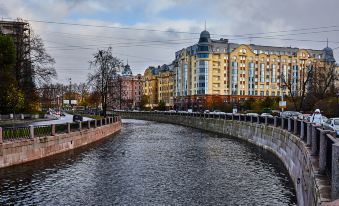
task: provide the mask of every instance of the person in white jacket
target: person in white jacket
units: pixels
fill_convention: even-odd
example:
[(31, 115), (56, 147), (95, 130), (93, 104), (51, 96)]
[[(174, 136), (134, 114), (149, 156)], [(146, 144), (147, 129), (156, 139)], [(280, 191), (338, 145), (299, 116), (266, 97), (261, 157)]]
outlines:
[(310, 122), (315, 123), (317, 125), (321, 125), (323, 123), (323, 119), (319, 109), (316, 109), (314, 113), (312, 115), (310, 119)]

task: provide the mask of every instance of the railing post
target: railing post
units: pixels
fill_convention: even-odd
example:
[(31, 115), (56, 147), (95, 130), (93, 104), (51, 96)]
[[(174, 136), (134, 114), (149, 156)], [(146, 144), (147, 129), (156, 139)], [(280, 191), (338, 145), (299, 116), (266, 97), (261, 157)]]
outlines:
[(302, 119), (301, 123), (300, 132), (300, 138), (303, 139), (304, 139), (305, 134), (303, 133), (305, 132), (304, 129), (304, 122)]
[(284, 129), (284, 118), (283, 117), (279, 117), (281, 118), (281, 128)]
[(298, 124), (297, 123), (297, 119), (294, 119), (294, 131), (293, 132), (296, 136), (297, 134), (297, 130), (298, 130), (297, 126)]
[(260, 124), (260, 119), (258, 114), (257, 119), (257, 124)]
[(288, 131), (291, 132), (291, 118), (288, 118)]
[(277, 116), (274, 116), (274, 127), (277, 127)]
[(34, 137), (34, 126), (30, 125), (32, 126), (29, 126), (30, 138), (33, 139)]
[(97, 125), (97, 119), (95, 119), (95, 123), (94, 126), (96, 129)]
[(312, 133), (311, 135), (312, 129), (312, 124), (311, 123), (307, 123), (307, 137), (306, 144), (307, 146), (311, 146), (312, 142)]
[(67, 133), (70, 133), (71, 132), (70, 123), (67, 123)]
[(317, 139), (317, 133), (316, 131), (319, 126), (313, 125), (312, 126), (312, 131), (311, 146), (311, 155), (317, 155), (317, 148), (318, 144)]
[(268, 123), (268, 117), (267, 116), (263, 117), (265, 118), (265, 125), (269, 124)]
[(238, 115), (238, 120), (241, 121), (241, 114)]
[(87, 121), (88, 125), (88, 129), (92, 128), (91, 127), (90, 120)]
[(102, 126), (102, 122), (103, 122), (101, 118), (100, 120), (100, 126)]
[(51, 136), (55, 136), (55, 124), (52, 124), (51, 127)]
[(250, 122), (253, 123), (253, 117), (254, 116), (250, 115)]
[(82, 128), (82, 123), (83, 122), (79, 121), (79, 129), (81, 132)]
[(326, 156), (327, 154), (327, 134), (330, 132), (327, 130), (322, 130), (320, 133), (320, 137), (319, 154), (319, 174), (325, 174), (327, 158)]
[(234, 114), (232, 114), (232, 120), (234, 120)]
[(339, 142), (332, 145), (332, 168), (331, 189), (331, 196), (333, 200), (339, 198)]
[(2, 131), (2, 127), (0, 127), (0, 144), (4, 143), (3, 142), (3, 140), (2, 133), (3, 135)]

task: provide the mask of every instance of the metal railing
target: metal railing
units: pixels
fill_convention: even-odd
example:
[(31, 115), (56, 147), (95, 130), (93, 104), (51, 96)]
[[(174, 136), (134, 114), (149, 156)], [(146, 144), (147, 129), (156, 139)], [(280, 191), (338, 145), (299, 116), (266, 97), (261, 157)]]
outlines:
[(60, 124), (42, 125), (36, 126), (14, 127), (0, 127), (0, 144), (4, 141), (13, 141), (27, 139), (32, 139), (35, 137), (40, 137), (53, 136), (57, 134), (61, 134), (79, 131), (83, 130), (102, 126), (110, 124), (121, 121), (120, 116), (115, 115), (111, 116), (98, 120), (93, 120), (81, 122), (76, 122)]
[[(136, 112), (139, 114), (143, 115), (143, 113), (157, 116), (162, 115), (194, 117), (209, 119), (208, 118), (248, 122), (255, 124), (264, 124), (271, 127), (277, 127), (289, 132), (299, 138), (310, 148), (312, 156), (316, 156), (317, 161), (319, 161), (319, 174), (327, 175), (331, 181), (333, 198), (339, 198), (339, 176), (335, 178), (332, 177), (333, 173), (339, 175), (339, 165), (331, 165), (339, 159), (339, 141), (336, 137), (336, 134), (331, 131), (325, 130), (320, 126), (318, 126), (304, 120), (300, 120), (292, 118), (277, 117), (273, 117), (250, 116), (238, 114), (206, 114), (196, 113), (178, 112), (174, 113), (154, 112)], [(129, 113), (136, 113), (134, 112), (119, 112), (120, 114)], [(336, 152), (332, 151), (336, 148)]]

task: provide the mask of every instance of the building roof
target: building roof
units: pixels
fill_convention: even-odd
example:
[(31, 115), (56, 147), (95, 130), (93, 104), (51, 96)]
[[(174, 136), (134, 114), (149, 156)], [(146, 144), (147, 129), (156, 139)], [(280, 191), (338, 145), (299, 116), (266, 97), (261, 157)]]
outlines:
[[(190, 55), (195, 55), (199, 52), (198, 50), (200, 45), (208, 45), (208, 51), (206, 52), (213, 53), (229, 53), (243, 44), (234, 43), (229, 42), (228, 39), (220, 39), (218, 40), (210, 39), (210, 33), (205, 30), (200, 33), (199, 43), (190, 46), (181, 50), (177, 51), (175, 56), (177, 60), (182, 53), (182, 52), (186, 52)], [(281, 55), (296, 56), (298, 51), (302, 48), (290, 47), (266, 46), (262, 45), (248, 44), (244, 44), (250, 48), (253, 52), (258, 54), (263, 53)], [(327, 46), (324, 50), (305, 49), (311, 57), (324, 59), (331, 62), (335, 61), (333, 54), (333, 50)]]
[(122, 72), (122, 76), (129, 76), (133, 75), (132, 72), (132, 71), (129, 65), (127, 63), (124, 67), (123, 71)]

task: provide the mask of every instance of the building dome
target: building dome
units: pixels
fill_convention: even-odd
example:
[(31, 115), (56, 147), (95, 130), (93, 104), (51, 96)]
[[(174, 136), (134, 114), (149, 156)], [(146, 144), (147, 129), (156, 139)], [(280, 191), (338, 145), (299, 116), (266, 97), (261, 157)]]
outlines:
[(199, 40), (199, 43), (204, 42), (210, 42), (210, 33), (207, 31), (205, 30), (201, 32)]
[(123, 76), (128, 76), (132, 75), (132, 71), (129, 65), (127, 65), (129, 64), (125, 65), (123, 70), (122, 73)]
[(327, 62), (335, 62), (335, 60), (333, 54), (333, 50), (329, 47), (327, 47), (323, 49), (323, 53), (322, 57), (324, 61), (325, 60)]

